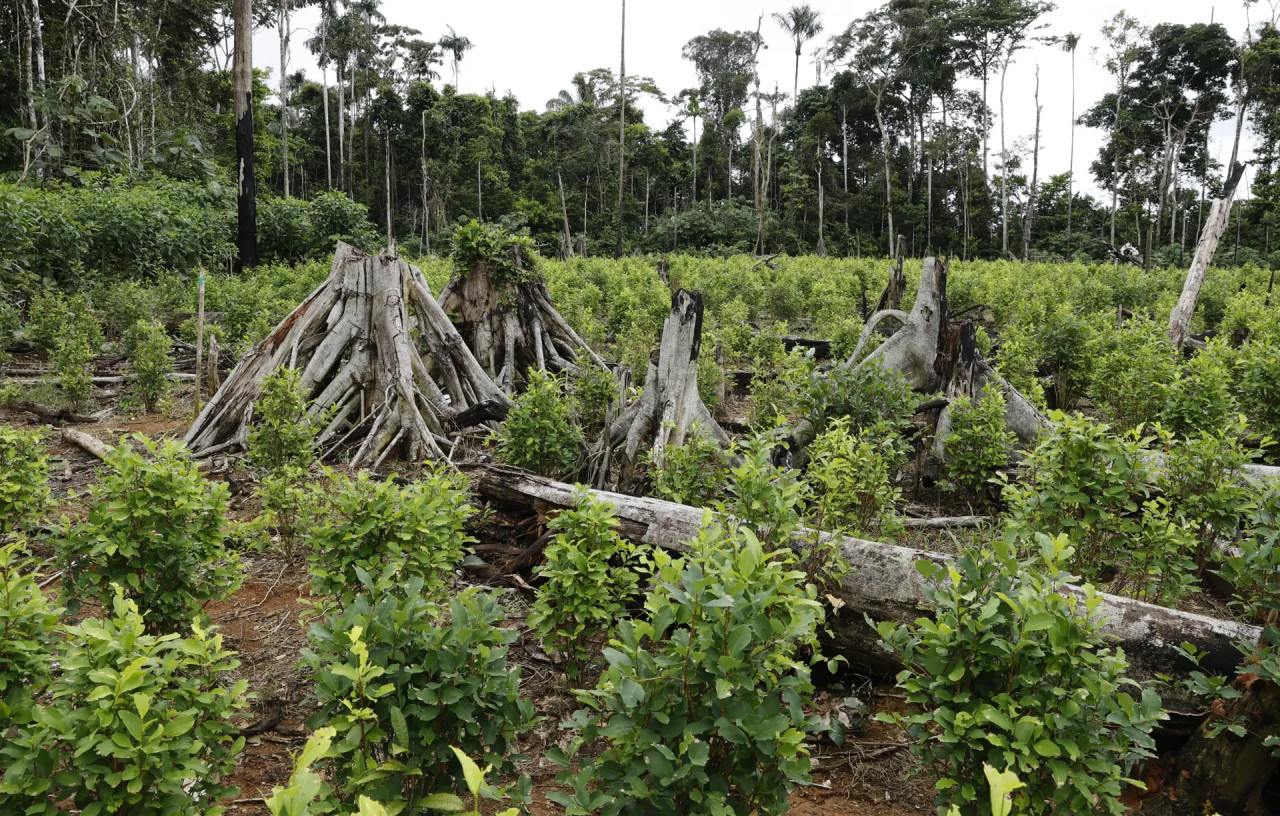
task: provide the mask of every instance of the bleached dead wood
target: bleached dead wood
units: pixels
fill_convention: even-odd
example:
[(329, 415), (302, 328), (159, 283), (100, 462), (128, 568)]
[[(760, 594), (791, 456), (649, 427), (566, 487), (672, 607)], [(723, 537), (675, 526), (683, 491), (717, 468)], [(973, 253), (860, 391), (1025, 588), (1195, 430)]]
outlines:
[(1221, 197), (1214, 199), (1199, 238), (1198, 244), (1179, 299), (1172, 312), (1167, 334), (1175, 350), (1181, 349), (1189, 333), (1191, 320), (1209, 267), (1227, 223), (1235, 193), (1244, 171), (1243, 165), (1235, 162), (1225, 182)]
[(433, 296), (421, 271), (386, 251), (375, 257), (339, 242), (330, 277), (243, 358), (202, 411), (185, 438), (197, 456), (243, 446), (263, 379), (281, 368), (296, 368), (311, 404), (308, 412), (327, 421), (316, 442), (331, 453), (345, 444), (352, 449), (352, 466), (376, 464), (391, 454), (409, 460), (444, 458), (441, 444), (451, 442), (465, 418), (481, 421), (503, 416), (510, 404), (507, 396), (482, 369)]
[(63, 440), (84, 450), (100, 460), (105, 460), (110, 452), (110, 448), (100, 440), (88, 433), (72, 428), (66, 427), (61, 430), (61, 436)]
[[(840, 538), (840, 550), (853, 569), (832, 594), (845, 605), (830, 621), (832, 649), (858, 667), (888, 674), (902, 667), (878, 646), (878, 638), (863, 616), (879, 621), (910, 622), (922, 616), (927, 582), (914, 566), (923, 559), (944, 565), (952, 564), (952, 556), (855, 538)], [(1206, 653), (1200, 670), (1228, 674), (1242, 658), (1233, 643), (1256, 641), (1260, 631), (1258, 627), (1160, 607), (1105, 593), (1097, 614), (1106, 620), (1104, 630), (1123, 648), (1130, 663), (1130, 677), (1144, 683), (1161, 674), (1182, 678), (1196, 668), (1182, 654), (1178, 646), (1187, 641)], [(653, 546), (680, 551), (695, 537), (703, 522), (705, 509), (649, 498), (597, 491), (593, 494), (615, 507), (621, 536)], [(505, 468), (482, 467), (472, 473), (473, 484), (479, 495), (493, 502), (548, 513), (574, 506), (575, 486)], [(1080, 595), (1081, 589), (1065, 585), (1062, 591)], [(802, 533), (796, 547), (807, 546)]]

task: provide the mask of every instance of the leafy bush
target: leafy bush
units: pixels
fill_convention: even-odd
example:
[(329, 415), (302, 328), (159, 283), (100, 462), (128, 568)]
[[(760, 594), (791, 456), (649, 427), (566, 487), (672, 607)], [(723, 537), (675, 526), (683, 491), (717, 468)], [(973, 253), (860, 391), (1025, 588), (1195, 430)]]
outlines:
[(938, 809), (954, 804), (967, 813), (990, 814), (997, 811), (981, 798), (976, 784), (985, 763), (1015, 771), (1026, 786), (1015, 795), (1017, 805), (1027, 814), (1126, 812), (1119, 799), (1124, 786), (1123, 770), (1134, 759), (1153, 755), (1152, 727), (1163, 717), (1159, 695), (1145, 688), (1138, 701), (1125, 691), (1127, 664), (1122, 654), (1104, 647), (1107, 641), (1094, 614), (1101, 599), (1091, 586), (1083, 587), (1084, 614), (1076, 610), (1079, 599), (1060, 588), (1074, 579), (1063, 570), (1073, 555), (1066, 536), (1035, 535), (1036, 557), (1019, 562), (1008, 544), (996, 541), (993, 549), (963, 552), (953, 568), (922, 560), (917, 567), (936, 584), (925, 590), (937, 617), (910, 624), (880, 623), (881, 641), (907, 665), (897, 681), (919, 713), (879, 715), (881, 719), (903, 725), (913, 740), (910, 751), (938, 772)]
[(140, 608), (151, 631), (174, 631), (187, 626), (205, 601), (226, 597), (241, 581), (237, 558), (224, 547), (224, 525), (228, 493), (226, 485), (209, 482), (202, 476), (183, 445), (175, 440), (159, 444), (139, 435), (131, 439), (142, 446), (151, 461), (124, 440), (111, 451), (105, 461), (106, 471), (90, 491), (90, 508), (85, 520), (72, 526), (59, 544), (58, 558), (64, 571), (63, 588), (69, 610), (76, 613), (83, 600), (95, 600), (107, 606), (120, 586), (125, 596)]
[(0, 721), (10, 725), (22, 725), (28, 722), (34, 705), (33, 698), (43, 693), (50, 679), (51, 660), (57, 641), (60, 612), (46, 597), (38, 585), (40, 575), (20, 558), (22, 547), (16, 543), (0, 547)]
[(175, 814), (221, 814), (225, 809), (215, 803), (236, 791), (220, 783), (231, 771), (244, 742), (231, 718), (241, 707), (248, 682), (239, 679), (231, 689), (221, 685), (222, 677), (240, 665), (233, 654), (223, 648), (221, 636), (194, 624), (191, 638), (146, 634), (147, 624), (136, 605), (117, 589), (111, 602), (112, 615), (102, 620), (90, 619), (68, 629), (55, 657), (60, 668), (48, 688), (51, 703), (35, 708), (33, 721), (0, 750), (8, 769), (0, 783), (0, 811), (53, 815), (62, 812), (55, 803), (68, 802), (84, 814), (125, 813), (152, 816)]
[(1280, 344), (1254, 342), (1246, 343), (1241, 350), (1238, 363), (1239, 381), (1237, 392), (1241, 407), (1249, 416), (1255, 428), (1259, 433), (1280, 439)]
[(727, 488), (729, 497), (723, 508), (738, 522), (745, 526), (769, 549), (789, 547), (793, 537), (802, 525), (805, 503), (809, 497), (808, 486), (799, 479), (795, 470), (779, 467), (772, 462), (772, 454), (777, 441), (774, 433), (759, 433), (735, 444), (731, 453), (739, 462), (730, 469)]
[(981, 397), (976, 404), (965, 396), (953, 398), (949, 407), (951, 422), (950, 432), (946, 439), (946, 465), (951, 477), (971, 492), (978, 493), (992, 478), (997, 469), (1007, 464), (1015, 439), (1014, 435), (1006, 430), (1005, 419), (1006, 403), (1001, 389), (989, 382), (984, 388)]
[(302, 387), (302, 373), (296, 369), (282, 368), (263, 379), (261, 393), (254, 405), (253, 422), (248, 435), (248, 459), (251, 465), (266, 473), (279, 474), (287, 469), (304, 471), (316, 461), (315, 439), (325, 426), (324, 417), (316, 418), (308, 412), (309, 399)]
[(511, 465), (531, 470), (545, 476), (555, 477), (564, 475), (576, 466), (582, 443), (582, 431), (571, 421), (574, 413), (572, 400), (564, 394), (562, 380), (554, 374), (529, 369), (527, 390), (516, 398), (502, 430), (499, 441), (499, 452), (502, 458)]
[(1213, 431), (1230, 422), (1238, 410), (1232, 395), (1233, 371), (1232, 350), (1215, 339), (1190, 360), (1176, 383), (1169, 390), (1162, 415), (1162, 423), (1175, 432), (1187, 436), (1204, 431)]
[(321, 521), (310, 529), (312, 588), (343, 605), (351, 598), (351, 590), (360, 586), (359, 569), (378, 576), (388, 569), (404, 580), (419, 577), (430, 596), (439, 598), (452, 579), (452, 572), (461, 561), (467, 544), (474, 540), (463, 533), (466, 520), (475, 512), (467, 500), (465, 476), (443, 469), (426, 471), (420, 480), (402, 487), (390, 478), (376, 482), (365, 470), (352, 477), (329, 474), (330, 482), (321, 500)]
[(58, 342), (53, 356), (63, 397), (71, 408), (78, 409), (86, 405), (93, 392), (93, 366), (95, 359), (95, 351), (83, 336), (73, 335)]
[(884, 455), (885, 441), (878, 444), (863, 439), (850, 432), (848, 419), (841, 418), (828, 423), (827, 429), (815, 439), (808, 449), (811, 460), (806, 478), (815, 500), (814, 514), (821, 529), (865, 537), (875, 534), (891, 536), (901, 528), (894, 514), (895, 506), (902, 494), (890, 480), (889, 458)]
[(579, 757), (578, 773), (564, 772), (559, 779), (571, 792), (548, 795), (570, 814), (668, 813), (785, 814), (789, 788), (809, 780), (805, 735), (824, 727), (803, 709), (813, 693), (809, 662), (818, 660), (816, 633), (824, 614), (804, 584), (804, 574), (792, 569), (794, 555), (787, 551), (769, 553), (750, 531), (707, 527), (692, 544), (691, 554), (679, 560), (655, 551), (656, 587), (646, 602), (647, 619), (622, 621), (604, 654), (609, 666), (594, 689), (578, 693), (585, 708), (574, 714), (578, 745), (604, 739), (606, 747), (597, 758)]
[[(9, 348), (13, 344), (15, 332), (20, 326), (20, 318), (18, 310), (8, 303), (0, 302), (0, 370), (6, 365), (9, 359)], [(0, 284), (0, 294), (4, 287)]]
[(659, 498), (683, 504), (703, 505), (718, 494), (723, 483), (727, 465), (724, 454), (719, 444), (696, 434), (689, 434), (681, 445), (664, 448), (662, 461), (653, 468), (653, 494)]
[(1098, 576), (1108, 567), (1119, 567), (1127, 551), (1127, 539), (1141, 528), (1139, 513), (1152, 473), (1142, 454), (1146, 441), (1132, 433), (1117, 438), (1106, 426), (1081, 416), (1051, 412), (1051, 426), (1034, 450), (1023, 460), (1018, 481), (1007, 485), (1003, 494), (1009, 504), (1008, 527), (1023, 539), (1038, 531), (1053, 536), (1066, 534), (1076, 559), (1074, 567), (1090, 577)]
[(549, 648), (565, 651), (569, 656), (569, 674), (576, 677), (591, 660), (590, 642), (598, 635), (608, 635), (636, 594), (639, 581), (637, 552), (635, 546), (623, 540), (616, 531), (617, 519), (611, 506), (582, 491), (575, 498), (575, 507), (564, 511), (549, 523), (548, 528), (558, 533), (545, 550), (545, 563), (535, 571), (543, 580), (526, 621)]
[(757, 357), (751, 385), (752, 414), (751, 419), (753, 425), (760, 428), (771, 428), (787, 421), (798, 408), (805, 384), (814, 376), (816, 368), (813, 356), (797, 349), (789, 353), (779, 355), (775, 363)]
[(280, 471), (262, 476), (254, 492), (260, 503), (260, 513), (245, 526), (247, 532), (264, 540), (281, 554), (290, 563), (305, 544), (313, 527), (317, 522), (321, 496), (317, 491), (304, 488), (307, 472), (299, 468), (287, 466)]
[(337, 730), (337, 741), (328, 755), (336, 767), (337, 800), (350, 801), (363, 794), (389, 804), (405, 805), (407, 813), (424, 804), (428, 793), (450, 787), (457, 789), (451, 744), (508, 774), (512, 769), (512, 745), (533, 723), (532, 705), (519, 696), (520, 670), (508, 663), (508, 650), (518, 633), (498, 626), (505, 617), (495, 594), (472, 588), (454, 598), (447, 612), (427, 597), (432, 593), (421, 577), (393, 578), (389, 570), (377, 579), (361, 569), (362, 591), (340, 612), (312, 628), (303, 659), (315, 682), (319, 709), (309, 722), (312, 728), (325, 724)]
[(147, 413), (154, 412), (173, 389), (167, 375), (173, 371), (169, 355), (171, 341), (167, 333), (159, 323), (139, 320), (131, 329), (128, 344), (132, 350), (130, 354), (132, 373), (130, 380), (131, 396), (141, 404)]
[(452, 235), (452, 257), (459, 274), (466, 275), (479, 268), (483, 267), (496, 284), (515, 283), (540, 279), (539, 265), (540, 261), (533, 240), (528, 236), (510, 232), (497, 225), (474, 220), (457, 228)]
[(1159, 419), (1169, 392), (1177, 380), (1178, 372), (1165, 328), (1150, 319), (1138, 319), (1130, 322), (1110, 337), (1111, 345), (1100, 353), (1096, 361), (1091, 393), (1095, 401), (1104, 407), (1117, 428), (1126, 429)]
[(81, 293), (68, 298), (57, 292), (42, 292), (32, 299), (27, 322), (25, 327), (27, 341), (48, 355), (53, 355), (62, 343), (82, 338), (92, 354), (97, 354), (103, 343), (102, 330), (88, 297)]
[(874, 365), (859, 367), (837, 365), (828, 374), (814, 373), (801, 397), (800, 407), (804, 416), (813, 426), (816, 432), (821, 432), (829, 420), (843, 417), (849, 421), (849, 430), (867, 438), (897, 437), (909, 423), (919, 399), (903, 376), (898, 371), (889, 371)]
[(0, 534), (25, 528), (47, 508), (49, 499), (48, 478), (48, 461), (39, 431), (27, 431), (0, 424)]

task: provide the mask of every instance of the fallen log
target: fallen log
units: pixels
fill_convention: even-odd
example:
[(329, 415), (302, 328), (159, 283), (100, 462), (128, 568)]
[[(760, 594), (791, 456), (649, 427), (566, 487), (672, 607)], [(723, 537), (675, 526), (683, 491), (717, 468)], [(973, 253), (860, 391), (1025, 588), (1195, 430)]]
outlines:
[(921, 518), (905, 518), (901, 520), (904, 527), (908, 529), (930, 529), (934, 530), (976, 528), (991, 525), (994, 520), (991, 516), (969, 515), (968, 516)]
[[(922, 616), (927, 581), (914, 567), (922, 559), (949, 566), (953, 556), (853, 538), (840, 538), (840, 550), (853, 569), (832, 594), (845, 604), (842, 611), (829, 620), (831, 649), (865, 671), (888, 675), (902, 668), (893, 656), (879, 647), (877, 634), (864, 620), (910, 622)], [(1198, 668), (1182, 655), (1178, 645), (1189, 642), (1205, 654), (1199, 668), (1207, 673), (1230, 674), (1242, 659), (1235, 642), (1256, 642), (1260, 632), (1258, 627), (1165, 608), (1105, 593), (1097, 614), (1106, 620), (1104, 629), (1124, 651), (1130, 663), (1130, 677), (1141, 682), (1153, 681), (1159, 674), (1179, 678)], [(704, 509), (650, 498), (595, 491), (594, 495), (612, 505), (619, 520), (618, 532), (627, 538), (656, 547), (682, 552), (701, 527)], [(523, 510), (544, 513), (574, 506), (575, 486), (507, 468), (481, 466), (471, 470), (472, 484), (480, 496), (494, 503), (518, 506)], [(1081, 594), (1079, 587), (1065, 586), (1064, 591)]]
[(100, 440), (90, 434), (68, 427), (61, 430), (61, 436), (63, 440), (84, 450), (99, 460), (105, 460), (110, 452), (110, 448)]
[(13, 410), (30, 413), (35, 415), (45, 422), (53, 424), (64, 423), (74, 423), (87, 424), (95, 421), (93, 417), (75, 412), (68, 408), (55, 408), (41, 403), (29, 401), (14, 401), (7, 406)]

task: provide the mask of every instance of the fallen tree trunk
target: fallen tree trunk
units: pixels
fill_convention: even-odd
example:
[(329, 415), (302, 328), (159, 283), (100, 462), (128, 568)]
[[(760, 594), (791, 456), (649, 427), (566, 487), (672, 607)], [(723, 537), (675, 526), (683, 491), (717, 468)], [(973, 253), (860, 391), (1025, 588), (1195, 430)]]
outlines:
[(63, 428), (60, 433), (63, 440), (84, 450), (100, 460), (105, 460), (109, 454), (110, 448), (100, 440), (90, 434), (71, 428)]
[[(833, 594), (845, 607), (828, 621), (831, 630), (830, 647), (861, 669), (888, 675), (902, 668), (893, 656), (879, 647), (877, 634), (864, 620), (909, 622), (921, 617), (927, 581), (915, 568), (917, 561), (928, 560), (948, 566), (953, 556), (853, 538), (841, 538), (840, 549), (853, 569)], [(1104, 593), (1098, 615), (1107, 620), (1104, 629), (1123, 648), (1130, 664), (1130, 677), (1144, 683), (1161, 674), (1179, 679), (1197, 668), (1177, 648), (1186, 641), (1205, 653), (1199, 670), (1229, 675), (1242, 659), (1234, 644), (1238, 641), (1255, 642), (1260, 631), (1257, 627), (1174, 610)], [(704, 509), (648, 498), (596, 491), (595, 496), (612, 504), (619, 520), (619, 533), (631, 540), (681, 552), (702, 526)], [(481, 467), (472, 472), (472, 482), (479, 495), (491, 501), (541, 513), (573, 507), (576, 487), (509, 468)], [(1068, 586), (1063, 591), (1080, 594), (1079, 588)]]
[(922, 518), (905, 518), (901, 520), (903, 525), (907, 529), (924, 529), (935, 530), (976, 528), (993, 525), (994, 519), (990, 516), (971, 515), (967, 516)]
[(431, 293), (422, 272), (386, 251), (375, 258), (339, 242), (330, 277), (245, 356), (207, 404), (186, 436), (186, 443), (198, 457), (243, 446), (263, 380), (280, 368), (296, 368), (310, 403), (309, 413), (327, 420), (316, 441), (331, 455), (344, 446), (353, 447), (351, 466), (375, 466), (392, 454), (409, 461), (444, 458), (441, 444), (450, 445), (467, 418), (483, 421), (504, 416), (510, 404), (506, 395), (482, 369)]
[(1235, 193), (1244, 171), (1244, 165), (1235, 162), (1224, 184), (1221, 197), (1214, 199), (1200, 236), (1194, 256), (1179, 299), (1171, 313), (1167, 334), (1175, 350), (1181, 350), (1188, 335), (1191, 321), (1205, 277), (1227, 223)]

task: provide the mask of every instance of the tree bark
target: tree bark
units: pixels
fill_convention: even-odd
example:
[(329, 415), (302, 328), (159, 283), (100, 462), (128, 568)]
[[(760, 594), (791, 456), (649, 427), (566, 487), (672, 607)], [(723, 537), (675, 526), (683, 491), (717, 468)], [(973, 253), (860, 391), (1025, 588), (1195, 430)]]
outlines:
[(1035, 104), (1036, 112), (1035, 122), (1033, 156), (1033, 168), (1028, 199), (1024, 216), (1022, 251), (1023, 262), (1030, 260), (1030, 248), (1034, 219), (1036, 212), (1038, 189), (1038, 165), (1040, 141), (1040, 121), (1042, 108), (1039, 101), (1039, 65), (1036, 69)]
[(290, 31), (289, 0), (279, 0), (278, 21), (280, 45), (280, 65), (279, 90), (282, 157), (282, 184), (284, 197), (290, 197), (290, 178), (288, 132), (288, 111), (287, 78), (286, 74)]
[(252, 32), (252, 0), (234, 0), (234, 45), (233, 78), (235, 137), (237, 163), (237, 255), (235, 264), (237, 271), (256, 266), (258, 262), (256, 219), (256, 181), (254, 167)]
[(626, 45), (626, 0), (621, 1), (621, 54), (620, 58), (619, 127), (618, 193), (615, 220), (616, 241), (615, 258), (621, 258), (623, 251), (623, 207), (625, 160), (626, 92), (626, 65), (625, 61)]
[[(1270, 816), (1273, 812), (1262, 799), (1263, 788), (1274, 775), (1280, 764), (1271, 747), (1264, 744), (1267, 738), (1280, 736), (1280, 686), (1262, 679), (1245, 680), (1250, 676), (1242, 675), (1236, 683), (1246, 687), (1240, 699), (1215, 702), (1214, 712), (1179, 752), (1178, 765), (1181, 770), (1175, 813), (1191, 816), (1212, 811), (1243, 816)], [(1212, 739), (1203, 732), (1218, 717), (1243, 717), (1249, 732), (1243, 737), (1225, 731)]]
[[(831, 648), (855, 666), (888, 676), (901, 668), (892, 655), (879, 648), (877, 634), (865, 619), (907, 623), (920, 617), (927, 582), (914, 566), (920, 559), (950, 566), (953, 556), (853, 538), (839, 538), (840, 550), (853, 569), (831, 594), (845, 604), (843, 610), (829, 618)], [(1232, 672), (1242, 657), (1234, 645), (1237, 640), (1255, 641), (1260, 633), (1258, 627), (1160, 607), (1104, 593), (1098, 615), (1106, 620), (1104, 631), (1116, 638), (1115, 645), (1123, 648), (1130, 663), (1130, 677), (1140, 682), (1151, 682), (1159, 674), (1185, 678), (1195, 667), (1182, 654), (1179, 645), (1188, 641), (1206, 652), (1201, 671)], [(629, 539), (670, 550), (683, 551), (702, 526), (704, 509), (655, 499), (595, 491), (596, 496), (612, 505), (619, 521), (618, 532)], [(471, 474), (478, 495), (496, 503), (517, 506), (542, 513), (559, 511), (574, 506), (575, 486), (505, 468), (482, 467)], [(802, 530), (793, 545), (800, 550), (810, 545), (815, 533)], [(1063, 592), (1080, 595), (1079, 588), (1064, 585)]]
[(1189, 333), (1190, 324), (1205, 277), (1226, 226), (1235, 193), (1245, 168), (1238, 163), (1232, 166), (1223, 188), (1222, 196), (1214, 200), (1200, 236), (1199, 241), (1178, 302), (1172, 311), (1167, 334), (1176, 351), (1180, 351)]

